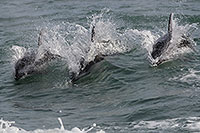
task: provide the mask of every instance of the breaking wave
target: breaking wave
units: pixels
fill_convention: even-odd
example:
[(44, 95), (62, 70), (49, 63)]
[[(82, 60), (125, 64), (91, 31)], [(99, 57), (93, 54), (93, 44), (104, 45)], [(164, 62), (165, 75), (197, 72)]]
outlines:
[(199, 132), (200, 130), (200, 118), (198, 117), (189, 117), (185, 118), (177, 118), (161, 120), (157, 120), (153, 121), (154, 120), (146, 121), (141, 121), (121, 124), (124, 126), (111, 125), (109, 123), (106, 127), (102, 127), (98, 126), (94, 123), (92, 126), (81, 129), (77, 127), (75, 127), (70, 130), (66, 130), (63, 125), (62, 121), (59, 117), (58, 120), (60, 124), (60, 128), (48, 129), (37, 129), (32, 131), (28, 131), (19, 127), (17, 127), (12, 125), (16, 122), (12, 121), (6, 121), (2, 119), (0, 119), (0, 132), (5, 133), (95, 133), (93, 132), (97, 133), (114, 132), (112, 131), (121, 132), (155, 132), (179, 132), (177, 131), (186, 132)]
[(102, 130), (98, 129), (99, 127), (95, 124), (94, 124), (90, 127), (89, 128), (85, 128), (81, 129), (77, 127), (75, 127), (70, 130), (66, 130), (63, 125), (61, 118), (58, 118), (59, 122), (61, 126), (60, 128), (50, 129), (37, 129), (33, 131), (27, 131), (24, 129), (17, 127), (16, 127), (12, 125), (16, 122), (12, 121), (6, 121), (2, 119), (0, 119), (0, 132), (3, 133), (86, 133), (91, 132), (102, 133), (106, 133)]

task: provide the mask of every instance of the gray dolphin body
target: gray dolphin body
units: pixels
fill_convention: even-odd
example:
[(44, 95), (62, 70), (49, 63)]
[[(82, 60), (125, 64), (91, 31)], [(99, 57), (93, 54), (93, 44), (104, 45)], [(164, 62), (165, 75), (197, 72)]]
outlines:
[[(14, 67), (15, 69), (15, 80), (18, 80), (27, 75), (29, 75), (37, 72), (39, 67), (41, 67), (41, 66), (46, 64), (48, 62), (56, 58), (57, 56), (58, 55), (54, 55), (49, 52), (50, 51), (45, 51), (45, 52), (42, 58), (41, 58), (37, 60), (36, 59), (37, 52), (33, 51), (29, 51), (31, 52), (26, 52), (23, 57), (16, 62)], [(41, 31), (39, 35), (38, 42), (39, 47), (41, 44), (42, 46), (42, 37), (43, 31)]]
[[(153, 52), (152, 50), (151, 55), (154, 60), (161, 57), (161, 55), (167, 51), (169, 47), (172, 44), (171, 39), (172, 41), (172, 37), (173, 33), (172, 35), (173, 29), (172, 25), (173, 23), (173, 13), (171, 13), (169, 18), (168, 27), (168, 33), (167, 33), (163, 36), (159, 38), (153, 46)], [(178, 48), (187, 47), (191, 48), (193, 51), (197, 51), (194, 48), (193, 44), (190, 38), (188, 38), (190, 37), (183, 34), (181, 37), (181, 39), (180, 43), (176, 44)], [(154, 64), (158, 65), (166, 61), (166, 59), (160, 59)]]
[(96, 55), (94, 60), (90, 61), (91, 62), (86, 62), (84, 58), (82, 58), (80, 62), (80, 66), (81, 66), (78, 74), (74, 72), (69, 72), (69, 77), (71, 82), (75, 82), (76, 81), (82, 77), (88, 74), (89, 74), (89, 72), (90, 68), (99, 62), (102, 62), (100, 61), (104, 60), (104, 56), (102, 55)]

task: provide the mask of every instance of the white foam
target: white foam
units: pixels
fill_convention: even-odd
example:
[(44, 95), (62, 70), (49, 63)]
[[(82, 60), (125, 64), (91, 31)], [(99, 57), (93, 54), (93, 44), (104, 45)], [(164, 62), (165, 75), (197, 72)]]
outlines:
[[(200, 117), (188, 117), (186, 118), (178, 118), (161, 120), (149, 121), (145, 121), (133, 122), (127, 127), (123, 124), (125, 127), (116, 126), (112, 127), (105, 127), (103, 128), (107, 130), (111, 130), (114, 128), (115, 131), (140, 131), (172, 131), (181, 130), (189, 132), (200, 132)], [(32, 131), (28, 131), (18, 127), (12, 125), (16, 122), (6, 121), (2, 119), (0, 121), (0, 132), (3, 133), (87, 133), (92, 132), (101, 133), (105, 133), (100, 127), (95, 124), (94, 124), (89, 128), (85, 128), (81, 129), (77, 127), (75, 127), (70, 130), (66, 130), (63, 125), (62, 121), (59, 117), (58, 119), (59, 121), (61, 126), (60, 128), (48, 129), (37, 129)]]
[(181, 81), (185, 82), (196, 81), (194, 80), (200, 81), (200, 74), (199, 76), (200, 71), (197, 71), (193, 69), (189, 69), (189, 73), (188, 73), (184, 75), (180, 78)]
[(186, 118), (178, 118), (162, 120), (152, 121), (148, 121), (132, 122), (131, 126), (132, 124), (133, 129), (144, 130), (158, 130), (156, 131), (163, 130), (173, 130), (178, 129), (190, 131), (196, 131), (200, 132), (200, 117), (190, 117)]
[[(11, 125), (15, 123), (14, 121), (10, 122), (12, 121), (6, 121), (2, 119), (0, 119), (0, 133), (87, 133), (93, 130), (96, 126), (96, 124), (92, 124), (94, 125), (90, 128), (86, 130), (87, 129), (81, 129), (77, 127), (75, 127), (70, 130), (68, 130), (64, 129), (64, 128), (61, 118), (58, 118), (59, 121), (61, 126), (60, 128), (50, 129), (37, 129), (32, 131), (28, 131), (18, 127), (13, 126)], [(97, 133), (106, 133), (102, 130), (98, 130), (98, 131), (95, 132)]]
[(198, 71), (194, 69), (187, 69), (189, 70), (185, 73), (175, 77), (168, 79), (173, 81), (175, 81), (173, 80), (178, 81), (185, 82), (191, 84), (195, 82), (200, 82), (200, 71)]
[(25, 52), (27, 51), (26, 48), (18, 46), (15, 46), (15, 45), (11, 47), (12, 55), (12, 62), (14, 63), (15, 62), (24, 56)]

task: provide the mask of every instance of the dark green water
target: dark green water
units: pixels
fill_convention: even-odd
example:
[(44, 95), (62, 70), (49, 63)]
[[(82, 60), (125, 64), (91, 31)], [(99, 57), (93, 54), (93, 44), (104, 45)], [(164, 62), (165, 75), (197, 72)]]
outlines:
[[(96, 1), (88, 0), (84, 1), (76, 0), (72, 1), (54, 0), (42, 0), (39, 2), (32, 0), (2, 0), (0, 3), (0, 92), (0, 117), (7, 121), (16, 121), (13, 126), (30, 131), (41, 129), (46, 133), (45, 129), (54, 129), (60, 127), (57, 118), (61, 118), (66, 129), (70, 130), (74, 127), (78, 127), (81, 129), (91, 127), (95, 122), (97, 125), (91, 132), (102, 130), (109, 133), (146, 132), (200, 132), (200, 53), (191, 53), (185, 54), (178, 59), (163, 64), (157, 67), (152, 67), (147, 59), (148, 53), (142, 46), (140, 36), (135, 39), (131, 34), (131, 39), (123, 44), (128, 46), (129, 50), (116, 55), (106, 57), (106, 59), (92, 67), (89, 74), (76, 82), (75, 85), (68, 84), (68, 69), (65, 61), (56, 61), (51, 63), (38, 74), (33, 75), (19, 81), (15, 81), (13, 75), (14, 71), (12, 59), (13, 54), (11, 48), (17, 46), (28, 48), (37, 48), (37, 40), (39, 29), (44, 28), (51, 30), (51, 33), (55, 33), (52, 27), (61, 26), (62, 32), (66, 32), (64, 27), (69, 23), (82, 26), (89, 31), (91, 21), (89, 17), (103, 15), (103, 20), (111, 22), (114, 26), (117, 32), (122, 34), (129, 30), (147, 31), (156, 36), (160, 35), (167, 30), (168, 17), (171, 12), (175, 13), (175, 18), (177, 18), (179, 25), (191, 25), (195, 23), (197, 28), (199, 28), (200, 18), (200, 0), (137, 0), (133, 1), (129, 0), (122, 0)], [(192, 37), (196, 44), (196, 49), (199, 50), (200, 40), (200, 30), (197, 29), (193, 32)], [(105, 27), (99, 26), (99, 31)], [(57, 41), (59, 42), (65, 44), (61, 41)]]

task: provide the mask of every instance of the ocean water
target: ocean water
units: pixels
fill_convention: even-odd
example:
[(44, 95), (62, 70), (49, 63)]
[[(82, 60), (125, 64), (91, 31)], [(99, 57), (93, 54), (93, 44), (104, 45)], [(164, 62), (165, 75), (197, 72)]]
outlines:
[[(0, 3), (0, 115), (0, 132), (5, 133), (58, 133), (101, 133), (176, 132), (200, 132), (200, 36), (200, 0), (128, 0), (105, 0), (101, 1), (89, 0), (70, 0), (66, 1), (60, 0), (42, 0), (38, 1), (30, 0), (2, 0)], [(175, 44), (182, 34), (189, 34), (194, 44), (196, 53), (189, 49), (175, 49), (164, 57), (170, 60), (158, 66), (152, 66), (153, 61), (149, 58), (149, 54), (152, 50), (152, 46), (156, 39), (163, 35), (167, 32), (168, 17), (170, 13), (174, 13), (173, 26), (173, 40)], [(37, 58), (39, 59), (44, 51), (47, 50), (62, 57), (61, 59), (57, 59), (40, 68), (39, 73), (28, 76), (18, 81), (14, 80), (14, 63), (23, 56), (25, 52), (30, 50), (34, 50), (38, 51)], [(71, 70), (77, 72), (79, 67), (78, 62), (82, 56), (88, 61), (93, 60), (95, 56), (100, 53), (109, 55), (104, 60), (96, 64), (90, 69), (90, 73), (73, 84), (69, 82), (69, 76), (68, 72)], [(43, 45), (38, 48), (37, 43), (38, 39), (38, 35), (41, 29), (45, 29), (44, 41)], [(93, 44), (90, 40), (92, 25), (95, 25), (95, 35)], [(105, 43), (101, 40), (110, 40), (110, 43)]]

